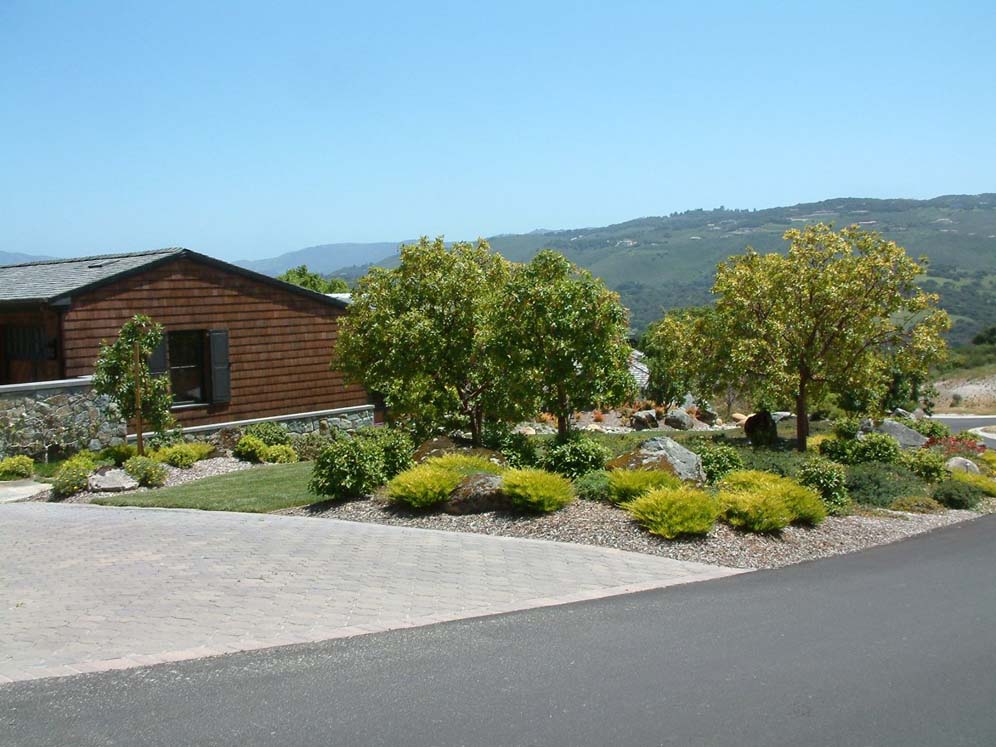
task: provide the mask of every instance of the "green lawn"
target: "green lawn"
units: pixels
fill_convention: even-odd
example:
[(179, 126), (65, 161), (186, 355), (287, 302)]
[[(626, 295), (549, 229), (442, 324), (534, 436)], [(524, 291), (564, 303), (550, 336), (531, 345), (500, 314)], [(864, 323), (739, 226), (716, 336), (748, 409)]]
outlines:
[(139, 493), (96, 499), (97, 504), (113, 506), (135, 506), (263, 513), (291, 507), (306, 505), (316, 502), (320, 498), (308, 492), (307, 486), (313, 465), (312, 461), (290, 464), (266, 465), (238, 472), (207, 478), (183, 485)]

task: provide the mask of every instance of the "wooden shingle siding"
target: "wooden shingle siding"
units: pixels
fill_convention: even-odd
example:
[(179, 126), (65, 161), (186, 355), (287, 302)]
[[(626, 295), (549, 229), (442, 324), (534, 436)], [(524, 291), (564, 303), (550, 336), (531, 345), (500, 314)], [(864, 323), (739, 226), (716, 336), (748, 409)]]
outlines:
[(145, 313), (170, 330), (227, 330), (231, 376), (231, 399), (227, 403), (180, 410), (175, 413), (184, 426), (198, 425), (367, 404), (370, 398), (362, 387), (344, 384), (340, 374), (328, 368), (340, 320), (345, 310), (239, 275), (183, 258), (74, 297), (64, 320), (66, 376), (71, 377), (90, 374), (102, 340), (113, 340), (122, 324), (136, 313)]

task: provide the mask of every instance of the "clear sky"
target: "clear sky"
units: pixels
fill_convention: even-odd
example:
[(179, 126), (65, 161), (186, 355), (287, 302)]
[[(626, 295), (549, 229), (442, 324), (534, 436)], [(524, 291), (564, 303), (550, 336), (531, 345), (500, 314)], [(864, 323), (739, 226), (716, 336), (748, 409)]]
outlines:
[(319, 243), (399, 240), (423, 234), (462, 238), (546, 228), (593, 226), (698, 207), (765, 207), (840, 196), (917, 197), (996, 190), (996, 2), (811, 3), (520, 2), (131, 2), (0, 0), (0, 250), (63, 255), (180, 245), (228, 259), (265, 257)]

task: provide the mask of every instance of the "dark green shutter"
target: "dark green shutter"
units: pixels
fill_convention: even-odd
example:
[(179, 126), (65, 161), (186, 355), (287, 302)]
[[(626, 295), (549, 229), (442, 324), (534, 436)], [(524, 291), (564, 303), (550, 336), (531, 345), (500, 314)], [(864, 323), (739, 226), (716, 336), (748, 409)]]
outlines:
[(166, 374), (168, 370), (167, 345), (167, 338), (168, 332), (163, 337), (158, 346), (154, 349), (149, 358), (149, 365), (150, 371), (153, 376)]
[(210, 358), (212, 403), (228, 403), (231, 399), (231, 391), (228, 330), (210, 330), (208, 334), (209, 338)]

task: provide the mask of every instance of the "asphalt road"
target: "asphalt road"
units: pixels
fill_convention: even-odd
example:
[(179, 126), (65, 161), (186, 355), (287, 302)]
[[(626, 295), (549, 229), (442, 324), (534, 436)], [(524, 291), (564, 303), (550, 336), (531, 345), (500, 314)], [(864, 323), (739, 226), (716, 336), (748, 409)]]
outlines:
[(652, 592), (317, 644), (310, 644), (139, 669), (0, 686), (0, 744), (7, 745), (228, 745), (501, 745), (510, 744), (633, 745), (991, 745), (996, 743), (996, 580), (996, 516), (989, 516), (899, 543), (837, 558)]
[(996, 416), (968, 416), (952, 418), (938, 417), (934, 418), (947, 425), (956, 433), (980, 427), (996, 425)]

